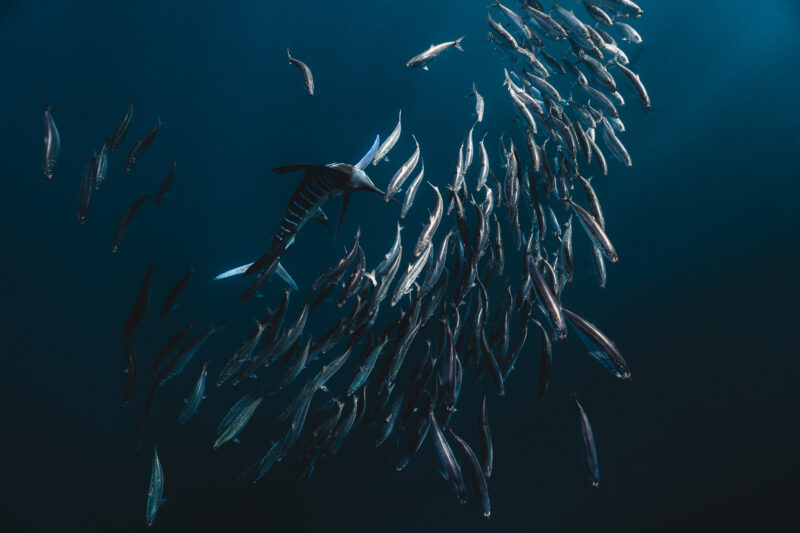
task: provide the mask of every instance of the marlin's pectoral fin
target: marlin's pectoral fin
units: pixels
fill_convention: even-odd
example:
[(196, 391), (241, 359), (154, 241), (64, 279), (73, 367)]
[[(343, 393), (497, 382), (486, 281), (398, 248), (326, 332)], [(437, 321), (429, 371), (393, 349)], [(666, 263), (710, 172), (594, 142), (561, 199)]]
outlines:
[(367, 167), (374, 158), (380, 145), (380, 136), (378, 135), (369, 151), (362, 158), (355, 166), (357, 168), (361, 170)]
[(340, 212), (334, 234), (333, 238), (334, 242), (337, 236), (340, 229), (346, 210), (348, 206), (350, 195), (350, 191), (344, 191), (342, 198), (342, 203)]

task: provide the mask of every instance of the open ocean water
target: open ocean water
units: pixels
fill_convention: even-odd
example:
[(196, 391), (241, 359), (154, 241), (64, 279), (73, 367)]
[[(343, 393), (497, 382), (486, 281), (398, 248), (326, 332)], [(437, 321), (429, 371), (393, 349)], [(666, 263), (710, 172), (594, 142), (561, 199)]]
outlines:
[[(800, 2), (796, 0), (740, 1), (640, 0), (645, 15), (633, 23), (644, 40), (634, 64), (653, 100), (653, 111), (646, 114), (629, 90), (623, 116), (628, 131), (620, 136), (634, 160), (630, 169), (609, 158), (610, 174), (594, 181), (620, 261), (608, 267), (608, 285), (601, 291), (594, 280), (586, 237), (576, 223), (576, 278), (563, 302), (603, 328), (626, 356), (634, 378), (619, 383), (590, 358), (574, 335), (555, 346), (550, 392), (542, 401), (536, 396), (540, 334), (533, 328), (503, 398), (489, 394), (495, 461), (489, 484), (493, 515), (486, 521), (474, 500), (462, 508), (439, 470), (432, 443), (426, 442), (404, 472), (378, 468), (388, 449), (374, 447), (375, 433), (351, 435), (339, 453), (320, 461), (311, 479), (299, 481), (296, 470), (270, 472), (258, 485), (235, 486), (235, 477), (285, 431), (272, 422), (290, 396), (268, 397), (237, 443), (212, 452), (218, 420), (253, 384), (215, 388), (216, 374), (268, 307), (278, 306), (284, 287), (276, 280), (265, 286), (262, 298), (235, 305), (244, 280), (212, 281), (215, 274), (261, 256), (301, 175), (271, 173), (279, 164), (357, 162), (377, 134), (388, 136), (403, 109), (403, 133), (387, 162), (366, 170), (381, 189), (415, 148), (410, 133), (420, 141), (426, 177), (446, 193), (461, 141), (473, 123), (472, 81), (486, 99), (486, 119), (476, 127), (476, 141), (485, 133), (494, 171), (502, 179), (496, 138), (506, 130), (525, 151), (503, 81), (504, 60), (486, 41), (486, 1), (342, 2), (123, 2), (2, 0), (0, 8), (2, 232), (0, 349), (2, 354), (3, 531), (145, 531), (144, 511), (154, 444), (164, 465), (166, 500), (155, 521), (153, 531), (795, 531), (800, 468), (797, 385), (800, 374), (797, 340), (800, 251), (798, 208)], [(283, 262), (301, 287), (291, 298), (292, 321), (315, 277), (339, 259), (358, 227), (370, 271), (393, 242), (399, 208), (367, 192), (354, 194), (335, 244), (331, 229), (310, 221)], [(207, 343), (187, 370), (160, 391), (144, 430), (141, 452), (134, 450), (134, 428), (149, 387), (147, 370), (162, 342), (190, 319), (227, 327)], [(132, 97), (136, 105), (126, 144), (112, 154), (108, 176), (82, 227), (76, 217), (81, 176), (92, 154), (120, 119)], [(134, 339), (141, 379), (129, 406), (120, 408), (125, 353), (118, 338), (149, 262), (156, 264), (149, 312)], [(175, 156), (177, 174), (165, 202), (141, 207), (118, 254), (108, 252), (119, 217), (136, 198), (157, 190)], [(592, 490), (582, 464), (573, 390), (589, 414), (597, 444), (602, 482)], [(63, 144), (55, 178), (47, 183), (41, 172), (42, 118), (45, 102), (52, 106)], [(477, 405), (484, 385), (467, 391), (467, 377), (453, 425), (477, 449)], [(182, 428), (176, 419), (203, 360), (212, 359), (207, 400)], [(424, 183), (403, 226), (406, 251), (427, 218), (434, 194)], [(464, 52), (448, 49), (427, 71), (406, 69), (405, 61), (429, 46), (464, 35)], [(163, 297), (191, 263), (198, 269), (167, 321), (157, 318)], [(154, 143), (130, 173), (123, 173), (124, 156), (159, 118), (164, 124)], [(317, 90), (309, 97), (298, 72), (286, 59), (286, 45), (313, 70)], [(314, 330), (325, 330), (347, 312), (329, 304), (313, 314)], [(508, 271), (519, 273), (520, 259), (506, 231)], [(325, 209), (334, 223), (340, 200), (333, 199)], [(416, 362), (425, 350), (417, 343), (408, 360)], [(583, 6), (563, 3), (583, 16)], [(447, 216), (438, 237), (452, 225)]]

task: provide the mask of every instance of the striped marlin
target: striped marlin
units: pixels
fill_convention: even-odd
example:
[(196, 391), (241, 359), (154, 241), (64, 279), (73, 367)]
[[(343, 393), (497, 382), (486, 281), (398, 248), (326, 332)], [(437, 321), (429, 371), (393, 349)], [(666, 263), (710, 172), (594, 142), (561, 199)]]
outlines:
[[(293, 242), (297, 234), (307, 221), (318, 216), (323, 204), (329, 199), (339, 195), (343, 196), (342, 205), (336, 228), (337, 234), (348, 205), (350, 193), (354, 191), (369, 191), (382, 195), (386, 194), (376, 187), (364, 170), (373, 159), (380, 143), (379, 135), (370, 149), (359, 162), (354, 165), (342, 163), (332, 163), (327, 165), (297, 164), (278, 167), (273, 170), (280, 174), (304, 170), (304, 177), (292, 194), (279, 227), (272, 239), (271, 248), (266, 254), (243, 270), (244, 277), (259, 273), (258, 278), (242, 297), (255, 292), (254, 285), (261, 286), (279, 267), (279, 258)], [(290, 284), (286, 277), (281, 276)]]

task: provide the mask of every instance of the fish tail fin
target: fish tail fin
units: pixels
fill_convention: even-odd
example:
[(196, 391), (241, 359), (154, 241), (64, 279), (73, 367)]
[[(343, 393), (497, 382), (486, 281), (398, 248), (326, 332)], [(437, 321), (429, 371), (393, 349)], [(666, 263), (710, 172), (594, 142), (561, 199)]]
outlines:
[(454, 43), (454, 46), (459, 50), (463, 52), (464, 51), (461, 45), (461, 42), (464, 38), (464, 36), (460, 36)]
[(287, 45), (286, 52), (287, 50), (287, 55), (290, 63), (291, 63), (292, 57), (290, 53), (290, 50), (288, 46)]

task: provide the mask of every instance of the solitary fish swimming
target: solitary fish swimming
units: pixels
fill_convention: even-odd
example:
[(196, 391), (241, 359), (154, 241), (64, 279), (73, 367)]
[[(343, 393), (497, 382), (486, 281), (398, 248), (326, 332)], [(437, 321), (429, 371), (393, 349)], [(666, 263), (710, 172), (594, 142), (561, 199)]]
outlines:
[(299, 60), (292, 57), (290, 53), (288, 46), (287, 48), (287, 53), (290, 64), (294, 65), (301, 71), (305, 85), (310, 95), (314, 95), (314, 82), (312, 73), (309, 67), (303, 62)]
[(464, 51), (460, 44), (464, 37), (462, 36), (454, 41), (446, 42), (436, 45), (431, 45), (429, 49), (415, 56), (406, 63), (406, 68), (414, 68), (422, 66), (423, 70), (428, 70), (428, 63), (434, 60), (446, 50), (452, 47), (454, 47), (461, 51)]
[(44, 116), (44, 126), (43, 149), (42, 162), (44, 175), (47, 180), (51, 180), (53, 178), (58, 161), (61, 144), (60, 136), (52, 116), (52, 112), (56, 109), (46, 105)]

